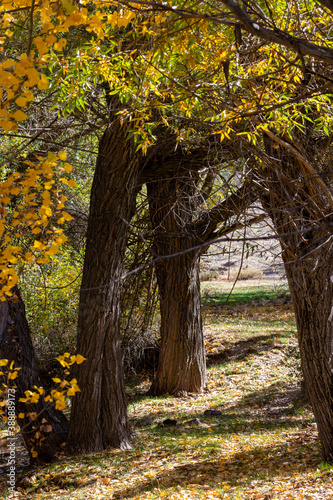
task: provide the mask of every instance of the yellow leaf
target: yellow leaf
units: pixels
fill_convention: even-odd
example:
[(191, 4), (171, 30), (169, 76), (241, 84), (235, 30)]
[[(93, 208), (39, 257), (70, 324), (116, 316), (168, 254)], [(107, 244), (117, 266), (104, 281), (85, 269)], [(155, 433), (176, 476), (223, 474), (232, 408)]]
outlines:
[(17, 121), (22, 121), (28, 118), (28, 117), (25, 113), (20, 110), (18, 110), (11, 116)]
[(53, 162), (57, 160), (57, 157), (55, 153), (51, 152), (49, 152), (48, 155), (47, 161), (49, 162)]
[(8, 379), (13, 380), (14, 380), (16, 377), (17, 379), (18, 373), (16, 370), (8, 374)]
[(64, 170), (68, 173), (70, 173), (73, 169), (73, 168), (70, 164), (66, 163), (64, 167)]
[(59, 250), (57, 246), (56, 245), (52, 245), (46, 252), (47, 255), (53, 255), (57, 254)]
[(9, 69), (7, 68), (11, 67), (15, 66), (16, 62), (14, 60), (10, 59), (6, 60), (2, 63), (2, 68), (5, 69)]
[(71, 2), (66, 0), (61, 0), (61, 1), (63, 8), (64, 12), (67, 14), (71, 14), (76, 10), (76, 6)]
[(18, 106), (22, 107), (26, 106), (26, 105), (28, 101), (28, 99), (24, 97), (21, 96), (15, 100), (15, 102)]
[(7, 359), (0, 359), (0, 366), (6, 366), (8, 364), (9, 360)]
[(8, 119), (9, 118), (9, 114), (7, 110), (5, 109), (0, 109), (0, 116), (6, 119)]
[(44, 40), (41, 36), (37, 36), (33, 41), (36, 46), (40, 56), (41, 56), (47, 53), (48, 51), (48, 47), (47, 42), (46, 44)]
[(34, 255), (30, 252), (27, 252), (25, 255), (25, 260), (28, 262), (33, 262), (35, 259)]
[(67, 41), (65, 40), (67, 39), (61, 38), (60, 40), (53, 45), (54, 50), (57, 51), (61, 51), (65, 46)]
[(47, 79), (46, 75), (42, 74), (40, 78), (37, 83), (38, 89), (40, 90), (44, 90), (48, 88), (49, 87), (49, 83)]
[(56, 405), (55, 403), (55, 408), (58, 410), (62, 410), (66, 408), (66, 403), (63, 401), (57, 400)]
[(60, 152), (59, 154), (58, 152), (59, 159), (63, 161), (65, 161), (67, 157), (67, 153), (65, 152)]
[(23, 419), (25, 416), (25, 414), (23, 413), (19, 413), (18, 416), (19, 419)]
[(24, 90), (25, 94), (24, 96), (29, 102), (34, 100), (34, 95), (30, 90), (26, 89)]
[(44, 218), (49, 217), (52, 215), (52, 209), (51, 211), (50, 207), (46, 206), (43, 205), (38, 211), (40, 215)]
[[(2, 86), (7, 87), (11, 87), (20, 83), (18, 79), (10, 72), (0, 69), (0, 82)], [(11, 100), (8, 98), (12, 96), (10, 95), (9, 97), (7, 94), (7, 100)]]
[(54, 377), (56, 378), (52, 378), (52, 380), (56, 383), (61, 383), (61, 379)]
[(0, 123), (0, 127), (1, 127), (7, 132), (13, 130), (15, 130), (17, 127), (15, 123), (10, 121), (1, 120)]
[(61, 234), (56, 240), (56, 244), (60, 246), (61, 245), (69, 239), (63, 234)]
[(34, 452), (33, 450), (31, 454), (33, 458), (35, 458), (39, 455), (38, 454), (34, 449)]
[(62, 214), (63, 218), (67, 221), (69, 221), (73, 220), (73, 217), (69, 214), (67, 212), (63, 211)]
[(56, 36), (52, 34), (51, 34), (47, 36), (45, 40), (46, 40), (49, 45), (53, 45), (57, 40)]
[(79, 354), (77, 355), (76, 356), (76, 362), (77, 364), (81, 364), (82, 362), (86, 360), (86, 358)]

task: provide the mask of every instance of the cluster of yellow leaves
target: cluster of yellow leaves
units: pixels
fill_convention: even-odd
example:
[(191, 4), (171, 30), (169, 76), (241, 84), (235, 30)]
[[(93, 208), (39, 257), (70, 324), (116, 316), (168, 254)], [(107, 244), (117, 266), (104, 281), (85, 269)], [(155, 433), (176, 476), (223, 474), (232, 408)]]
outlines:
[[(45, 399), (45, 401), (49, 401), (53, 403), (56, 409), (63, 410), (66, 406), (66, 402), (64, 398), (74, 396), (76, 392), (80, 391), (75, 378), (69, 381), (56, 378), (52, 378), (53, 381), (58, 384), (58, 388), (51, 390), (50, 394)], [(75, 363), (80, 364), (87, 359), (80, 355), (71, 355), (67, 352), (62, 355), (56, 358), (61, 365), (65, 368), (65, 374), (69, 373), (68, 369)]]
[[(21, 397), (19, 401), (26, 404), (27, 412), (20, 412), (16, 417), (21, 420), (26, 419), (37, 422), (34, 428), (34, 448), (30, 451), (33, 457), (38, 456), (38, 444), (45, 438), (44, 434), (52, 431), (52, 427), (43, 416), (37, 423), (38, 415), (34, 410), (29, 410), (29, 406), (37, 403), (42, 396), (45, 402), (53, 406), (58, 410), (62, 410), (66, 408), (66, 398), (74, 396), (80, 390), (77, 384), (77, 380), (74, 378), (69, 381), (65, 378), (62, 380), (58, 378), (53, 378), (53, 381), (59, 386), (55, 389), (52, 389), (50, 394), (46, 395), (45, 390), (41, 387), (34, 386), (34, 391), (30, 390), (25, 391), (25, 397)], [(14, 380), (18, 377), (18, 372), (21, 367), (15, 367), (13, 361), (11, 362), (7, 359), (0, 359), (0, 367), (6, 367), (5, 371), (0, 371), (0, 376), (6, 376), (8, 382), (4, 384), (4, 389), (0, 391), (0, 414), (3, 420), (8, 421), (4, 415), (7, 404), (7, 390), (9, 386), (9, 381)], [(81, 355), (70, 355), (68, 352), (63, 355), (56, 358), (65, 369), (65, 375), (69, 374), (68, 368), (75, 363), (80, 364), (86, 359)]]
[[(136, 17), (132, 11), (119, 9), (117, 2), (96, 1), (93, 8), (87, 8), (89, 1), (85, 0), (78, 2), (71, 0), (43, 0), (37, 4), (31, 0), (3, 0), (0, 5), (0, 54), (10, 54), (9, 58), (3, 57), (0, 63), (0, 129), (9, 134), (18, 130), (21, 122), (28, 120), (37, 94), (48, 89), (52, 76), (49, 70), (51, 62), (65, 68), (67, 63), (64, 51), (67, 42), (66, 35), (72, 27), (84, 26), (87, 31), (93, 33), (99, 40), (103, 40), (107, 31), (111, 27), (118, 29), (126, 26)], [(37, 157), (35, 162), (25, 162), (28, 166), (23, 173), (15, 172), (0, 179), (0, 300), (5, 300), (19, 279), (14, 266), (19, 263), (34, 262), (41, 264), (49, 262), (51, 256), (56, 254), (60, 245), (67, 240), (61, 228), (55, 228), (53, 224), (60, 225), (72, 219), (64, 209), (67, 198), (63, 196), (59, 187), (59, 182), (73, 188), (76, 183), (65, 176), (60, 177), (60, 172), (69, 173), (72, 168), (66, 161), (66, 153), (50, 154), (45, 158)], [(25, 51), (20, 53), (7, 49), (17, 34), (22, 33), (21, 26), (31, 35), (27, 36)], [(21, 243), (22, 235), (35, 241)]]
[(31, 89), (46, 90), (49, 86), (47, 64), (51, 54), (59, 53), (59, 62), (61, 63), (62, 53), (67, 41), (63, 36), (72, 26), (84, 26), (87, 31), (95, 34), (100, 40), (104, 39), (108, 27), (115, 27), (120, 28), (128, 25), (136, 15), (131, 11), (116, 10), (116, 2), (109, 2), (107, 13), (105, 2), (95, 2), (95, 9), (92, 13), (83, 5), (89, 2), (82, 0), (77, 4), (73, 2), (64, 0), (57, 1), (45, 0), (38, 4), (38, 10), (32, 0), (4, 0), (0, 6), (0, 27), (2, 34), (0, 38), (0, 52), (3, 52), (5, 43), (14, 36), (15, 28), (19, 23), (30, 24), (29, 29), (38, 28), (39, 34), (28, 43), (26, 52), (18, 55), (16, 59), (4, 59), (0, 64), (0, 127), (6, 131), (15, 131), (18, 127), (18, 122), (28, 119), (28, 114), (21, 110), (34, 100), (34, 95)]
[(69, 355), (71, 354), (67, 352), (62, 355), (56, 358), (57, 360), (63, 367), (68, 369), (71, 366), (75, 363), (80, 364), (86, 359), (81, 355), (80, 354), (76, 355)]
[[(73, 168), (66, 162), (66, 153), (57, 154), (49, 154), (47, 159), (36, 157), (37, 164), (29, 161), (24, 162), (28, 167), (22, 172), (15, 172), (0, 183), (0, 266), (1, 276), (0, 280), (1, 292), (0, 300), (4, 301), (18, 281), (18, 276), (14, 266), (20, 262), (36, 262), (40, 264), (50, 262), (50, 257), (58, 252), (59, 248), (67, 239), (59, 225), (73, 218), (64, 209), (67, 198), (63, 195), (59, 186), (66, 184), (70, 186), (75, 186), (75, 182), (59, 175), (70, 172)], [(20, 243), (13, 245), (13, 240)], [(22, 237), (26, 238), (21, 244)], [(28, 239), (34, 240), (29, 244)]]
[[(70, 381), (60, 379), (55, 377), (52, 380), (59, 385), (57, 388), (51, 390), (50, 394), (45, 396), (45, 390), (41, 387), (35, 387), (36, 391), (34, 392), (29, 390), (25, 391), (25, 397), (18, 400), (25, 403), (30, 404), (38, 403), (40, 396), (44, 396), (44, 400), (53, 404), (57, 410), (63, 410), (66, 406), (66, 402), (64, 398), (74, 396), (76, 392), (79, 392), (80, 390), (77, 384), (77, 380), (74, 378)], [(18, 416), (20, 419), (25, 418), (28, 414), (31, 418), (31, 413), (29, 412), (25, 414), (21, 412)]]
[[(14, 362), (12, 361), (9, 365), (9, 360), (7, 359), (0, 359), (0, 376), (6, 376), (7, 378), (7, 384), (5, 384), (5, 388), (6, 388), (10, 380), (14, 380), (17, 378), (19, 369), (21, 368), (15, 368), (14, 366)], [(0, 412), (1, 418), (5, 421), (7, 421), (7, 417), (4, 416), (6, 405), (7, 407), (7, 400), (5, 399), (1, 399), (0, 402)], [(2, 391), (0, 389), (0, 396), (2, 395)]]
[[(62, 380), (58, 378), (53, 378), (53, 381), (59, 386), (55, 389), (52, 389), (50, 394), (46, 395), (45, 390), (41, 387), (34, 386), (34, 391), (30, 390), (25, 391), (25, 397), (19, 399), (19, 401), (26, 404), (27, 412), (20, 412), (16, 417), (21, 420), (27, 420), (30, 422), (34, 422), (33, 426), (34, 436), (33, 440), (34, 444), (30, 452), (34, 458), (38, 456), (38, 446), (45, 438), (45, 434), (52, 431), (52, 425), (42, 416), (38, 421), (39, 416), (35, 410), (30, 410), (29, 406), (37, 403), (42, 396), (45, 402), (53, 406), (58, 410), (62, 410), (66, 408), (66, 398), (74, 396), (80, 390), (78, 386), (75, 378), (69, 381), (65, 378)], [(6, 359), (0, 359), (0, 367), (7, 367), (6, 371), (0, 371), (0, 375), (7, 377), (7, 382), (4, 386), (4, 389), (0, 391), (0, 414), (6, 423), (7, 417), (4, 415), (7, 404), (7, 390), (9, 386), (9, 381), (17, 379), (19, 367), (14, 367), (14, 361), (10, 362)], [(69, 374), (68, 368), (75, 363), (79, 364), (83, 362), (86, 358), (80, 355), (72, 356), (68, 353), (56, 358), (65, 369), (65, 375)]]
[(57, 378), (52, 378), (53, 381), (59, 384), (58, 388), (51, 390), (51, 393), (44, 400), (52, 402), (57, 410), (61, 410), (65, 409), (66, 405), (65, 399), (67, 395), (67, 397), (74, 396), (76, 392), (79, 392), (80, 390), (77, 384), (77, 380), (74, 378), (70, 381), (62, 381)]
[[(40, 90), (48, 88), (48, 81), (45, 75), (40, 73), (35, 66), (33, 60), (23, 53), (17, 62), (12, 59), (7, 59), (0, 64), (0, 97), (1, 101), (0, 116), (0, 127), (6, 131), (17, 130), (18, 127), (17, 122), (21, 122), (29, 117), (21, 108), (25, 107), (29, 102), (34, 100), (34, 93), (29, 89), (36, 87)], [(13, 106), (13, 101), (17, 105)]]

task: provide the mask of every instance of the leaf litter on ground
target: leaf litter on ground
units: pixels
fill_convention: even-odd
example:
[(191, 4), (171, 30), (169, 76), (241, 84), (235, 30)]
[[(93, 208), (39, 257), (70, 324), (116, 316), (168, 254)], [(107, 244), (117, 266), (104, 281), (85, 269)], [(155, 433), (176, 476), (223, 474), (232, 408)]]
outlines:
[[(208, 389), (202, 394), (183, 394), (178, 397), (144, 397), (152, 380), (144, 377), (134, 391), (129, 406), (129, 414), (134, 433), (133, 449), (128, 451), (112, 450), (86, 456), (73, 457), (61, 456), (58, 462), (21, 474), (15, 495), (17, 499), (132, 499), (205, 499), (256, 500), (295, 499), (328, 500), (333, 498), (333, 467), (321, 462), (320, 447), (313, 415), (302, 390), (294, 317), (291, 304), (275, 305), (268, 301), (264, 304), (246, 304), (204, 306), (204, 328), (208, 360)], [(176, 425), (158, 425), (166, 420), (177, 421)]]

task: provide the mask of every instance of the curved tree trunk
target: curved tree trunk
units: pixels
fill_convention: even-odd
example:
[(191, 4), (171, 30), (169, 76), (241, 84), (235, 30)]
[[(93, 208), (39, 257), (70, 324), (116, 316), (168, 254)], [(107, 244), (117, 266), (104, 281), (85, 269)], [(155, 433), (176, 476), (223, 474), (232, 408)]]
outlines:
[[(30, 456), (30, 461), (49, 462), (59, 450), (61, 445), (66, 441), (68, 430), (68, 423), (64, 414), (45, 401), (42, 395), (37, 403), (29, 404), (19, 401), (20, 398), (25, 398), (25, 391), (36, 392), (36, 388), (42, 387), (38, 364), (31, 339), (30, 329), (26, 319), (25, 308), (18, 289), (14, 287), (13, 292), (13, 298), (0, 302), (0, 359), (7, 359), (14, 362), (14, 367), (19, 369), (17, 378), (4, 382), (9, 384), (10, 393), (15, 397), (15, 412), (17, 417), (21, 412), (25, 414), (24, 418), (17, 419), (25, 443)], [(37, 452), (37, 457), (32, 456), (32, 452)]]
[[(199, 272), (200, 260), (200, 251), (195, 251), (174, 257), (159, 260), (155, 265), (160, 297), (161, 331), (161, 347), (157, 371), (150, 393), (156, 395), (165, 393), (176, 394), (181, 391), (192, 392), (202, 392), (206, 383), (206, 364), (202, 325)], [(148, 192), (150, 212), (154, 233), (154, 247), (158, 256), (165, 256), (190, 249), (198, 243), (194, 231), (187, 231), (185, 226), (193, 220), (189, 200), (192, 189), (189, 175), (182, 178), (174, 177), (148, 184)]]
[[(302, 368), (305, 384), (317, 423), (324, 461), (333, 462), (333, 277), (332, 273), (333, 261), (332, 228), (324, 224), (332, 222), (332, 185), (326, 183), (325, 176), (315, 169), (311, 172), (285, 148), (276, 146), (272, 141), (266, 138), (266, 150), (270, 158), (278, 158), (278, 162), (263, 171), (262, 175), (269, 195), (265, 194), (261, 199), (272, 219), (277, 233), (281, 235), (282, 254), (295, 311), (297, 326)], [(297, 150), (301, 152), (301, 145), (296, 143)], [(311, 169), (314, 164), (307, 159)], [(304, 149), (302, 155), (306, 158)]]
[(125, 397), (123, 368), (119, 328), (119, 312), (124, 257), (128, 227), (126, 223), (131, 218), (135, 205), (139, 167), (139, 154), (135, 153), (134, 141), (128, 140), (128, 125), (122, 125), (117, 118), (105, 132), (100, 142), (99, 152), (92, 189), (85, 258), (80, 297), (77, 348), (77, 352), (86, 357), (87, 361), (77, 367), (76, 375), (81, 392), (73, 399), (68, 446), (70, 452), (92, 452), (101, 450), (109, 446), (124, 448), (130, 448), (130, 436)]

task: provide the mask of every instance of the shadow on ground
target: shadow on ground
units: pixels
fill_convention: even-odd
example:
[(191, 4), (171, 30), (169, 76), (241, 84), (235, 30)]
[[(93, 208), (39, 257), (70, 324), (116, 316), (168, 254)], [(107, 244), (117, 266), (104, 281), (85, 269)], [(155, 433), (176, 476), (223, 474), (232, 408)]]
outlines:
[(262, 352), (274, 349), (281, 350), (285, 350), (285, 345), (276, 344), (276, 339), (284, 337), (288, 338), (288, 335), (280, 332), (267, 335), (258, 335), (246, 340), (241, 340), (231, 345), (218, 353), (207, 353), (207, 366), (218, 365), (233, 361), (238, 361), (242, 360), (248, 356), (252, 356)]

